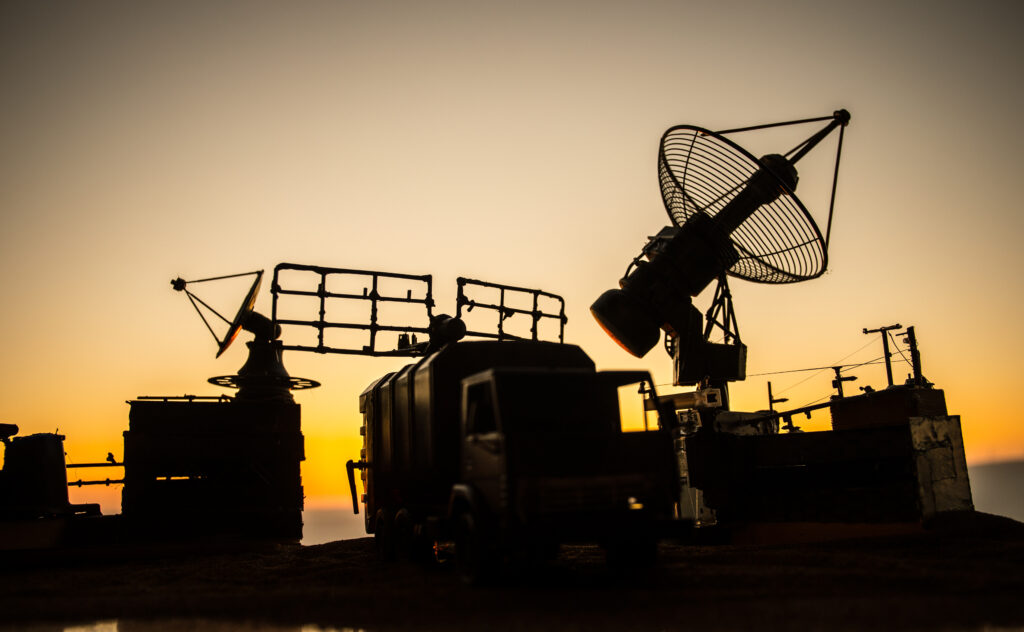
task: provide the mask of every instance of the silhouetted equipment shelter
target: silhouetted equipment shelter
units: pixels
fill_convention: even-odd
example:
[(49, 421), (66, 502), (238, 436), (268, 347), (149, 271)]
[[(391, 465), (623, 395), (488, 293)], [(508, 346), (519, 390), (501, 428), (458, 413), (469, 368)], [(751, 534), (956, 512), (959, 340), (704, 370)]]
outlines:
[(833, 431), (737, 435), (727, 432), (699, 432), (685, 439), (691, 484), (703, 490), (705, 502), (716, 510), (720, 524), (761, 522), (852, 523), (917, 523), (944, 511), (969, 510), (973, 507), (959, 416), (948, 416), (942, 390), (907, 384), (830, 401)]
[(98, 504), (72, 504), (69, 500), (63, 443), (65, 437), (59, 434), (41, 433), (18, 437), (11, 437), (19, 430), (14, 424), (2, 424), (3, 442), (5, 446), (4, 465), (0, 475), (0, 520), (34, 520), (39, 518), (69, 516), (77, 514), (99, 514)]
[(301, 539), (303, 492), (299, 463), (304, 459), (304, 440), (300, 428), (300, 404), (282, 399), (258, 401), (221, 398), (205, 399), (180, 397), (138, 399), (130, 402), (129, 430), (124, 432), (125, 479), (121, 509), (128, 526), (140, 533), (171, 536), (178, 535), (234, 534), (285, 539)]

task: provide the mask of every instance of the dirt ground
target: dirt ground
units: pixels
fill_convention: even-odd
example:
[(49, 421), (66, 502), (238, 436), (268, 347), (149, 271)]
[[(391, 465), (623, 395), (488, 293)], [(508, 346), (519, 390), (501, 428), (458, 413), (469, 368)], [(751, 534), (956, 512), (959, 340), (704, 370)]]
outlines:
[(246, 550), (194, 553), (183, 549), (109, 556), (57, 556), (8, 564), (0, 570), (0, 629), (17, 629), (29, 623), (200, 618), (229, 622), (258, 621), (381, 630), (865, 630), (963, 630), (1024, 629), (1024, 524), (985, 514), (966, 514), (936, 522), (927, 533), (815, 544), (698, 546), (662, 543), (658, 568), (636, 576), (616, 576), (607, 570), (600, 548), (589, 546), (564, 547), (558, 560), (548, 566), (504, 578), (498, 585), (478, 589), (462, 585), (450, 564), (429, 568), (402, 563), (378, 563), (370, 538), (307, 547), (282, 545)]

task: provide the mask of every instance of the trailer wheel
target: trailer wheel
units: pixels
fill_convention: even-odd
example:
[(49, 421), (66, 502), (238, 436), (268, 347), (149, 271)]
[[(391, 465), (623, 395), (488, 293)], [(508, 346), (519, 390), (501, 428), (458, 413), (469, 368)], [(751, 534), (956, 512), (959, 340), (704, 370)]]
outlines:
[(391, 513), (382, 508), (376, 512), (374, 536), (378, 558), (383, 561), (391, 561), (395, 559), (395, 527), (393, 517)]
[(455, 527), (456, 566), (461, 579), (467, 584), (476, 585), (486, 584), (495, 578), (499, 569), (499, 560), (493, 543), (486, 532), (481, 528), (475, 516), (469, 510), (459, 514)]

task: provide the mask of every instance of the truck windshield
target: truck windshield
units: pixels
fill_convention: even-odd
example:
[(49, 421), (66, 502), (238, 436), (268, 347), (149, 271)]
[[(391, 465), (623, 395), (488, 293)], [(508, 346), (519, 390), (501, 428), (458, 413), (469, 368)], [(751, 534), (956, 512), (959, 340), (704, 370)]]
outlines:
[(598, 379), (593, 374), (577, 375), (546, 374), (527, 374), (501, 375), (497, 382), (497, 403), (503, 428), (507, 432), (546, 433), (562, 433), (567, 432), (600, 434), (615, 433), (619, 431), (619, 408), (616, 388)]

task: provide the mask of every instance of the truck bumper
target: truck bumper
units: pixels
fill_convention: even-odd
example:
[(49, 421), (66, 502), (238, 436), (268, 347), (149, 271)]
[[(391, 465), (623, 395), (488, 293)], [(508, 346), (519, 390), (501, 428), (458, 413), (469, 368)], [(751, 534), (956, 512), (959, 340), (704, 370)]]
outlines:
[(626, 531), (643, 530), (649, 532), (656, 532), (658, 523), (671, 517), (672, 501), (671, 491), (663, 488), (653, 478), (639, 474), (590, 477), (535, 477), (522, 481), (515, 495), (518, 523), (526, 531), (554, 536), (561, 541), (590, 540)]

